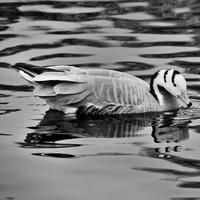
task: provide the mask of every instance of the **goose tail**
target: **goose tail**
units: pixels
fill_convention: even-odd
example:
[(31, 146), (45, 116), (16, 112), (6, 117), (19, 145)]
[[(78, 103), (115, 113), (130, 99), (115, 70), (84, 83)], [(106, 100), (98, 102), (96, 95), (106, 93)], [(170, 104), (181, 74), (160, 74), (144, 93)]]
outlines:
[(10, 66), (13, 68), (16, 70), (17, 70), (21, 77), (22, 77), (26, 80), (33, 85), (38, 85), (34, 80), (33, 82), (33, 78), (38, 75), (42, 73), (42, 70), (44, 70), (44, 68), (33, 65), (22, 63), (15, 63), (17, 64)]

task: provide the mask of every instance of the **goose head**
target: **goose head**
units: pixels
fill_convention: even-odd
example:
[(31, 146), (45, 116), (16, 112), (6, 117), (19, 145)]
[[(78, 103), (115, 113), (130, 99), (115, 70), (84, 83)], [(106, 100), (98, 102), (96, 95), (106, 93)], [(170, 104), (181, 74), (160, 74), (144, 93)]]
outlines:
[(150, 91), (154, 97), (158, 102), (161, 106), (168, 107), (172, 109), (177, 108), (181, 106), (188, 107), (190, 107), (192, 104), (187, 94), (187, 87), (185, 78), (182, 75), (179, 71), (173, 69), (170, 69), (166, 70), (161, 70), (155, 73), (152, 78), (150, 84)]

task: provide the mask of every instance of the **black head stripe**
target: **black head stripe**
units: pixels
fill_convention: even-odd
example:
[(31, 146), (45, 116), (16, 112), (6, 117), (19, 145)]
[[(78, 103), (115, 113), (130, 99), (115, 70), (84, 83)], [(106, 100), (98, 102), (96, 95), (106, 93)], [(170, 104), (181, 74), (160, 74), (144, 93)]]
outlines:
[(153, 86), (155, 78), (158, 76), (159, 72), (158, 70), (154, 75), (153, 73), (153, 75), (150, 82), (150, 92), (154, 97), (157, 101), (158, 99), (158, 98), (154, 90)]
[(175, 81), (175, 76), (181, 74), (179, 71), (174, 70), (173, 74), (172, 75), (172, 82), (174, 86), (176, 86)]
[(164, 76), (164, 82), (166, 82), (166, 79), (169, 69), (165, 71)]

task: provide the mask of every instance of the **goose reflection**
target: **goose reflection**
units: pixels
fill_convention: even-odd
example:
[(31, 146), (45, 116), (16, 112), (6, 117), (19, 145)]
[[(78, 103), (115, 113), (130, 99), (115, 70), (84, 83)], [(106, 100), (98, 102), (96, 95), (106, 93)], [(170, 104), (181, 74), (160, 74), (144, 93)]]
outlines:
[(185, 119), (176, 120), (177, 113), (173, 113), (173, 114), (169, 116), (165, 116), (158, 118), (157, 119), (156, 123), (152, 122), (152, 137), (154, 138), (154, 142), (156, 143), (160, 143), (167, 142), (167, 143), (174, 142), (178, 142), (189, 138), (189, 130), (188, 125), (191, 121), (188, 119), (183, 120)]
[(62, 145), (55, 142), (58, 141), (76, 138), (94, 137), (99, 138), (115, 138), (130, 137), (141, 136), (148, 133), (145, 131), (141, 131), (146, 127), (152, 127), (152, 135), (154, 142), (176, 142), (189, 138), (189, 131), (188, 125), (190, 122), (190, 120), (176, 120), (177, 112), (160, 114), (143, 114), (126, 117), (122, 116), (123, 117), (83, 118), (78, 118), (65, 115), (61, 112), (53, 110), (48, 110), (45, 115), (38, 125), (33, 127), (28, 127), (34, 131), (26, 135), (25, 143), (22, 143), (21, 146), (26, 147), (66, 147)]

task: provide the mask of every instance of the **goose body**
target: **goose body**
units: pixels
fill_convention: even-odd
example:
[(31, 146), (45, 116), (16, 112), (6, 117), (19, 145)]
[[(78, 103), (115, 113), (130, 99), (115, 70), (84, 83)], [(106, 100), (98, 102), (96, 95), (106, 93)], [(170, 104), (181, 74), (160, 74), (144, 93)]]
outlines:
[(190, 106), (191, 104), (186, 92), (186, 82), (184, 78), (179, 72), (172, 69), (165, 70), (161, 70), (154, 74), (149, 85), (144, 81), (134, 76), (125, 73), (112, 70), (100, 69), (82, 69), (71, 66), (53, 66), (41, 69), (33, 67), (29, 65), (19, 63), (14, 66), (19, 72), (21, 76), (31, 83), (34, 87), (34, 94), (44, 99), (49, 105), (51, 109), (59, 110), (66, 113), (77, 112), (84, 114), (96, 115), (129, 114), (140, 113), (159, 112), (178, 109), (181, 106)]

